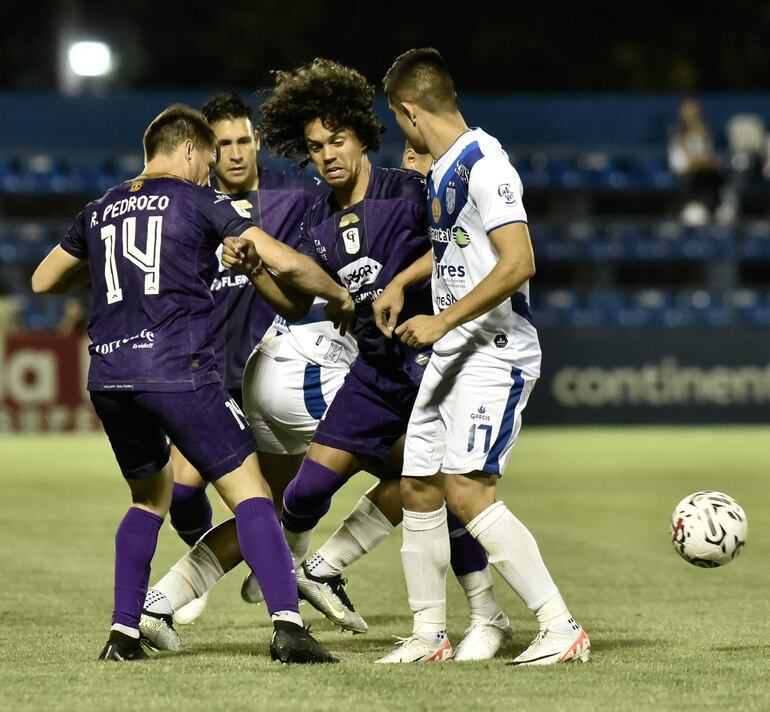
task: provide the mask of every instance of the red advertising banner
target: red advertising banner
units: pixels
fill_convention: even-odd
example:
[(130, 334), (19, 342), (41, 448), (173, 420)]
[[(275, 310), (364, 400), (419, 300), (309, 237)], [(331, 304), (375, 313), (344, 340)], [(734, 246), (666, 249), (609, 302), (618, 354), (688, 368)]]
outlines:
[(87, 373), (89, 359), (87, 351), (88, 340), (86, 336), (39, 332), (23, 332), (0, 335), (0, 432), (39, 432), (90, 431), (100, 429), (100, 425), (91, 405), (86, 391)]

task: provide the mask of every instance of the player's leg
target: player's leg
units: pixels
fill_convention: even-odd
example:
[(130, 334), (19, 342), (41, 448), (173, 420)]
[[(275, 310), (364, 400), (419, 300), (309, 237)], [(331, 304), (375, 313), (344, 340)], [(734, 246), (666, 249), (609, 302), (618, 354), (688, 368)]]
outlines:
[(112, 394), (92, 393), (92, 399), (95, 409), (103, 424), (120, 467), (131, 491), (132, 503), (119, 525), (115, 539), (114, 606), (109, 640), (100, 654), (100, 659), (122, 661), (146, 658), (140, 643), (139, 622), (150, 573), (150, 564), (156, 548), (158, 534), (170, 503), (173, 478), (165, 435), (150, 413), (144, 411), (139, 403), (143, 394)]
[(491, 572), (486, 551), (469, 533), (462, 523), (450, 509), (447, 514), (450, 537), (450, 563), (453, 572), (464, 592), (469, 605), (470, 621), (464, 637), (455, 650), (453, 660), (458, 661), (484, 660), (493, 658), (506, 640), (510, 638), (512, 631), (508, 618), (495, 597)]
[(444, 501), (444, 477), (439, 472), (445, 445), (445, 429), (440, 417), (438, 405), (445, 396), (448, 381), (437, 364), (435, 353), (426, 368), (408, 425), (404, 458), (404, 474), (400, 486), (403, 508), (403, 540), (401, 552), (409, 603), (413, 616), (412, 633), (390, 653), (376, 662), (395, 663), (441, 660), (451, 657), (452, 649), (446, 636), (446, 575), (450, 562), (450, 545), (447, 524), (447, 511)]
[[(212, 509), (206, 491), (206, 483), (195, 468), (172, 443), (171, 450), (171, 459), (174, 475), (173, 495), (169, 512), (171, 524), (179, 536), (191, 548), (201, 536), (212, 527)], [(208, 594), (206, 593), (174, 611), (174, 622), (181, 625), (192, 623), (200, 617), (204, 611), (207, 603)]]
[(454, 508), (472, 536), (480, 542), (487, 552), (490, 562), (538, 619), (540, 631), (532, 645), (514, 661), (515, 664), (544, 665), (576, 659), (587, 660), (590, 649), (590, 643), (586, 634), (571, 616), (543, 560), (535, 539), (523, 523), (516, 518), (502, 501), (495, 501), (496, 476), (479, 473), (475, 476), (447, 475), (447, 503)]
[(522, 414), (535, 381), (525, 378), (516, 367), (488, 357), (476, 356), (471, 364), (466, 363), (454, 386), (458, 393), (476, 393), (475, 400), (457, 399), (448, 420), (447, 450), (442, 467), (447, 474), (446, 489), (447, 504), (486, 551), (490, 562), (536, 616), (540, 625), (540, 633), (531, 647), (516, 659), (516, 664), (548, 664), (575, 659), (587, 659), (591, 647), (587, 635), (572, 618), (543, 560), (536, 542), (531, 533), (495, 495), (498, 478), (503, 473), (521, 426)]
[[(276, 631), (271, 642), (271, 656), (286, 662), (312, 662), (333, 661), (332, 657), (306, 633), (303, 627), (298, 607), (296, 582), (290, 556), (277, 519), (270, 489), (260, 472), (254, 450), (254, 443), (241, 409), (232, 408), (232, 401), (219, 386), (205, 386), (178, 399), (186, 402), (166, 419), (165, 427), (172, 440), (206, 480), (212, 482), (228, 507), (235, 513), (235, 528), (241, 553), (258, 578)], [(189, 413), (196, 413), (195, 429), (190, 427)], [(207, 438), (200, 438), (200, 431), (206, 432)]]
[(172, 443), (171, 452), (171, 458), (174, 474), (174, 483), (172, 500), (169, 512), (172, 525), (181, 539), (190, 547), (212, 526), (212, 509), (205, 491), (206, 483), (197, 471)]

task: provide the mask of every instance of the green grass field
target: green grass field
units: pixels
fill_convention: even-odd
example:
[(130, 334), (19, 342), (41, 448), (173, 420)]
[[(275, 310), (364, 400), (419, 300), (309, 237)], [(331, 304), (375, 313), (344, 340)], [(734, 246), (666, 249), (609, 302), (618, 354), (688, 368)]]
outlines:
[[(192, 651), (181, 656), (158, 655), (146, 663), (119, 665), (94, 661), (107, 636), (111, 611), (113, 534), (129, 498), (104, 436), (0, 436), (0, 572), (0, 710), (123, 710), (177, 712), (204, 710), (571, 710), (770, 710), (770, 601), (770, 427), (724, 428), (524, 428), (499, 494), (533, 532), (571, 610), (592, 636), (593, 656), (589, 663), (542, 669), (514, 669), (503, 664), (527, 645), (536, 632), (535, 619), (497, 576), (495, 586), (515, 628), (515, 636), (494, 662), (375, 667), (372, 661), (389, 650), (395, 634), (406, 635), (411, 625), (399, 555), (400, 532), (349, 570), (349, 594), (371, 626), (366, 637), (340, 633), (307, 605), (301, 610), (319, 638), (343, 660), (339, 666), (291, 667), (271, 663), (267, 651), (271, 627), (264, 607), (243, 605), (238, 594), (245, 568), (239, 567), (214, 590), (204, 617), (180, 631)], [(688, 565), (675, 554), (668, 539), (668, 516), (679, 498), (698, 489), (722, 489), (736, 498), (748, 512), (749, 542), (739, 559), (722, 569), (704, 570)], [(319, 545), (372, 480), (362, 474), (340, 493), (313, 541)], [(184, 552), (184, 546), (167, 526), (163, 528), (153, 569), (153, 582)], [(458, 585), (449, 580), (449, 639), (459, 643), (466, 623), (466, 608)]]

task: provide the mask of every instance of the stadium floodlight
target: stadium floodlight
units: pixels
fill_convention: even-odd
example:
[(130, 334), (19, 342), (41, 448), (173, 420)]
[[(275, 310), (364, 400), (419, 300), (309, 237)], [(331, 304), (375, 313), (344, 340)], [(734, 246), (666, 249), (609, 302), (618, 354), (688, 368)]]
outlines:
[(68, 49), (68, 56), (70, 68), (75, 75), (83, 77), (98, 77), (108, 75), (112, 69), (112, 53), (109, 45), (100, 41), (78, 41), (71, 44)]

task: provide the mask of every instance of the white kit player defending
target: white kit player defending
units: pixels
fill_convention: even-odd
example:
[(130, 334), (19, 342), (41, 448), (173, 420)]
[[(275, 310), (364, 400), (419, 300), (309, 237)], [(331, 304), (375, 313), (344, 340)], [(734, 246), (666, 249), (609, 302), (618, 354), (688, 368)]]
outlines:
[[(396, 60), (384, 79), (389, 105), (409, 142), (418, 149), (427, 149), (434, 157), (429, 183), (429, 210), (432, 251), (395, 278), (374, 305), (381, 329), (415, 347), (433, 344), (434, 351), (419, 390), (407, 431), (402, 486), (404, 509), (402, 558), (414, 623), (412, 634), (377, 662), (390, 663), (441, 659), (446, 642), (446, 574), (450, 557), (444, 523), (448, 505), (486, 550), (490, 562), (536, 616), (541, 629), (529, 647), (511, 662), (515, 665), (544, 665), (588, 658), (591, 644), (585, 632), (572, 618), (543, 561), (533, 536), (502, 502), (495, 500), (496, 479), (502, 475), (521, 426), (521, 416), (540, 370), (540, 347), (529, 309), (528, 279), (534, 274), (534, 261), (522, 199), (522, 183), (497, 140), (478, 129), (469, 129), (457, 107), (453, 83), (443, 59), (435, 49), (408, 50)], [(431, 272), (435, 315), (413, 317), (396, 327), (405, 288)]]

